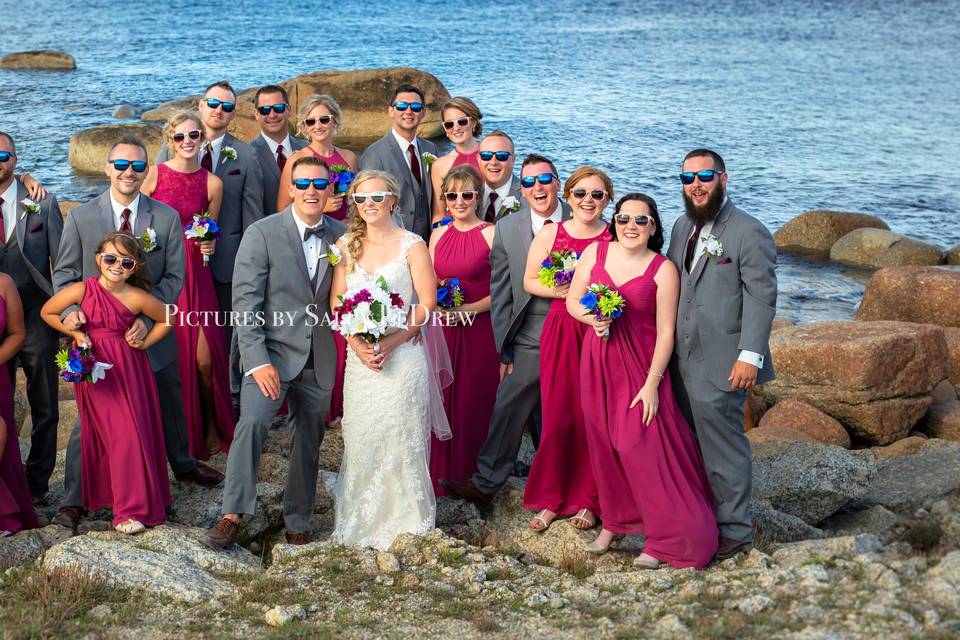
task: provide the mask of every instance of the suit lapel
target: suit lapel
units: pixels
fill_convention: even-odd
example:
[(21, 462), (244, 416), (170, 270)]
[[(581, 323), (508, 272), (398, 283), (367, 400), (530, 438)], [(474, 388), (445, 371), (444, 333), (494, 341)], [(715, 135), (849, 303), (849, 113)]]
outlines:
[(222, 139), (217, 165), (215, 168), (214, 172), (218, 177), (222, 177), (225, 162), (225, 156), (224, 151), (227, 147), (232, 146), (232, 142), (234, 139), (232, 135), (228, 133), (225, 133)]
[[(413, 177), (409, 166), (403, 152), (397, 143), (392, 130), (384, 137), (388, 145), (390, 155), (399, 166), (402, 181), (419, 196), (420, 192), (420, 186)], [(421, 178), (424, 175), (421, 167)]]
[(257, 151), (264, 159), (270, 173), (274, 178), (279, 179), (281, 173), (274, 154), (271, 153), (269, 144), (264, 140), (262, 134), (258, 134), (251, 146), (256, 147)]
[(317, 268), (316, 286), (314, 292), (315, 297), (322, 284), (326, 274), (330, 267), (329, 262), (325, 257), (330, 249), (330, 246), (337, 240), (329, 222), (324, 215), (324, 231), (321, 243)]
[(153, 222), (152, 211), (152, 202), (150, 198), (141, 194), (139, 210), (137, 213), (136, 220), (134, 227), (134, 236), (141, 237), (146, 229), (152, 226)]
[(101, 237), (118, 230), (117, 229), (109, 190), (99, 196), (99, 217), (102, 230)]
[[(719, 239), (725, 228), (733, 209), (733, 203), (728, 199), (726, 203), (717, 214), (709, 235)], [(696, 284), (703, 272), (706, 265), (711, 259), (705, 252), (694, 268), (692, 275), (693, 283)]]
[(284, 219), (283, 223), (286, 230), (287, 240), (294, 255), (294, 258), (298, 265), (304, 282), (308, 290), (312, 291), (312, 285), (310, 279), (305, 257), (303, 251), (303, 242), (293, 217), (292, 205), (283, 212)]
[(22, 204), (21, 204), (24, 199), (28, 198), (27, 188), (18, 180), (17, 197), (17, 201), (15, 205), (15, 224), (14, 233), (17, 239), (22, 254), (24, 248), (26, 227), (29, 222)]

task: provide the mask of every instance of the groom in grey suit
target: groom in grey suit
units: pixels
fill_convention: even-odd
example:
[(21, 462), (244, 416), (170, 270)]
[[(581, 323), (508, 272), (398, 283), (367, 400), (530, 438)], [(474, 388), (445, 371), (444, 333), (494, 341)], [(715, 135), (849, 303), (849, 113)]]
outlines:
[(292, 168), (291, 207), (251, 225), (241, 242), (234, 277), (234, 311), (241, 314), (237, 332), (244, 375), (241, 390), (241, 410), (227, 462), (223, 502), (223, 519), (205, 533), (210, 546), (222, 548), (236, 542), (242, 514), (253, 515), (256, 504), (256, 477), (263, 446), (273, 418), (283, 401), (287, 399), (293, 426), (290, 443), (290, 464), (284, 497), (284, 520), (288, 544), (307, 544), (314, 504), (324, 420), (330, 404), (336, 365), (336, 351), (329, 323), (323, 321), (329, 308), (329, 295), (333, 272), (327, 257), (328, 248), (346, 231), (343, 223), (322, 214), (330, 193), (328, 168), (320, 158), (306, 157), (296, 160)]
[[(269, 85), (259, 88), (254, 97), (255, 116), (261, 131), (249, 144), (256, 151), (263, 181), (263, 215), (269, 215), (277, 212), (277, 198), (281, 173), (287, 161), (293, 153), (306, 147), (308, 143), (304, 140), (290, 135), (288, 128), (288, 119), (290, 108), (287, 91), (279, 85)], [(265, 114), (260, 110), (267, 110)], [(282, 113), (276, 110), (283, 109)]]
[[(501, 359), (501, 377), (487, 438), (478, 456), (478, 472), (467, 481), (438, 480), (449, 494), (471, 501), (482, 507), (487, 506), (511, 475), (519, 450), (524, 429), (529, 420), (540, 418), (540, 335), (552, 300), (533, 296), (524, 290), (523, 282), (529, 248), (535, 235), (546, 224), (558, 223), (570, 218), (570, 209), (558, 198), (560, 183), (554, 164), (545, 157), (532, 154), (525, 158), (521, 170), (521, 180), (534, 178), (532, 187), (522, 189), (526, 201), (520, 211), (504, 217), (498, 222), (490, 255), (491, 267), (491, 314), (495, 340)], [(540, 175), (553, 176), (545, 185), (535, 178)]]
[(681, 285), (676, 327), (673, 380), (679, 404), (694, 428), (713, 494), (720, 536), (717, 559), (724, 559), (751, 548), (752, 526), (748, 510), (751, 497), (751, 457), (749, 443), (743, 431), (744, 402), (749, 387), (772, 380), (774, 374), (769, 349), (769, 338), (777, 304), (776, 251), (772, 236), (763, 224), (736, 207), (726, 195), (727, 175), (722, 157), (709, 149), (695, 149), (685, 157), (681, 177), (686, 213), (673, 226), (668, 256), (679, 269)]
[(430, 164), (423, 159), (426, 152), (436, 156), (437, 150), (433, 143), (416, 135), (417, 129), (425, 114), (426, 107), (422, 90), (410, 85), (402, 85), (396, 89), (388, 111), (394, 122), (393, 127), (384, 137), (370, 145), (363, 153), (360, 159), (360, 170), (383, 170), (394, 176), (400, 184), (401, 196), (398, 205), (399, 210), (398, 221), (405, 229), (421, 236), (425, 241), (429, 240), (432, 216), (431, 212), (432, 192), (429, 170)]

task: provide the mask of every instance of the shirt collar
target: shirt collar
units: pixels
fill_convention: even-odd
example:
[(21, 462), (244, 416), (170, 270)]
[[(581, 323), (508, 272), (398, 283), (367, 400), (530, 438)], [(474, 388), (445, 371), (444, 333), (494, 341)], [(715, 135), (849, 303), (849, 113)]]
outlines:
[(18, 188), (18, 182), (16, 178), (10, 181), (12, 182), (3, 193), (0, 193), (0, 195), (3, 199), (4, 205), (17, 202)]
[(557, 203), (555, 209), (548, 219), (549, 219), (555, 223), (563, 222), (563, 212), (562, 203), (558, 197)]
[(114, 197), (111, 190), (110, 194), (110, 198), (114, 215), (118, 219), (120, 218), (124, 209), (129, 209), (131, 212), (131, 217), (136, 216), (142, 196), (138, 193), (134, 200), (127, 206), (120, 204)]
[(223, 146), (225, 138), (227, 134), (225, 133), (224, 135), (220, 136), (214, 140), (207, 141), (212, 147), (214, 154), (219, 154)]
[[(309, 227), (297, 213), (295, 204), (291, 204), (291, 212), (298, 231), (298, 237), (302, 240), (304, 236), (304, 232)], [(320, 220), (316, 226), (322, 229), (325, 223), (325, 216), (321, 216)]]
[(280, 143), (278, 143), (262, 132), (260, 134), (267, 144), (272, 154), (276, 155), (278, 146), (282, 146), (286, 155), (292, 155), (292, 146), (289, 135), (288, 133)]
[(510, 196), (512, 186), (513, 176), (511, 175), (509, 179), (502, 185), (495, 189), (491, 189), (489, 185), (485, 185), (485, 200), (488, 201), (491, 193), (497, 193), (497, 202), (501, 202), (506, 198)]
[(408, 149), (410, 144), (413, 144), (418, 155), (419, 155), (419, 147), (417, 143), (417, 136), (414, 137), (412, 141), (408, 141), (401, 136), (394, 127), (391, 127), (391, 132), (403, 151), (406, 153)]

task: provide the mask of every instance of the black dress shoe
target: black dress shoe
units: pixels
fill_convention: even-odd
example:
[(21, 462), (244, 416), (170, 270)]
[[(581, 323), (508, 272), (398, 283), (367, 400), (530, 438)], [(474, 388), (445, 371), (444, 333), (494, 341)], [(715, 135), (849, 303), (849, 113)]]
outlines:
[(491, 503), (495, 494), (487, 494), (481, 491), (474, 483), (471, 478), (465, 481), (451, 481), (440, 479), (439, 483), (448, 494), (468, 501), (480, 507), (487, 508)]
[(715, 556), (715, 560), (720, 561), (732, 558), (740, 553), (749, 552), (752, 548), (752, 541), (743, 541), (727, 538), (720, 536), (718, 548)]
[(76, 532), (82, 516), (86, 511), (80, 507), (69, 506), (65, 506), (60, 508), (53, 518), (52, 522), (71, 529), (72, 531)]
[(201, 486), (208, 487), (213, 487), (218, 485), (224, 480), (224, 475), (215, 469), (203, 463), (198, 461), (195, 468), (184, 474), (175, 476), (178, 481), (185, 482), (193, 482)]

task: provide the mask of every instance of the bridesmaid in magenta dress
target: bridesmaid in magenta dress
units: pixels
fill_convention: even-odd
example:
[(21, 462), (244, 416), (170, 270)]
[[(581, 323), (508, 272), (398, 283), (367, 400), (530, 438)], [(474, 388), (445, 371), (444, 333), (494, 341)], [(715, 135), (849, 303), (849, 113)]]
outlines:
[[(163, 303), (145, 291), (146, 283), (140, 272), (147, 258), (138, 241), (128, 234), (116, 232), (107, 235), (98, 248), (96, 258), (101, 274), (60, 290), (42, 308), (41, 315), (50, 326), (74, 338), (76, 344), (88, 344), (98, 362), (112, 365), (97, 382), (76, 382), (75, 395), (80, 415), (81, 471), (83, 506), (90, 511), (112, 506), (114, 527), (122, 533), (133, 534), (165, 521), (166, 509), (171, 503), (160, 409), (155, 380), (146, 351), (169, 332)], [(141, 346), (136, 350), (126, 342), (124, 334), (141, 313), (156, 322)], [(60, 321), (60, 313), (78, 303), (87, 320), (82, 331), (68, 332)]]
[[(719, 538), (711, 491), (693, 431), (687, 424), (674, 398), (667, 367), (672, 351), (680, 278), (674, 265), (659, 253), (664, 241), (655, 201), (644, 194), (627, 194), (618, 203), (613, 225), (614, 242), (594, 245), (583, 256), (566, 301), (570, 317), (597, 328), (588, 331), (583, 347), (580, 370), (582, 403), (587, 425), (589, 451), (598, 484), (603, 528), (598, 538), (587, 546), (588, 552), (605, 553), (616, 534), (645, 534), (645, 547), (635, 566), (655, 569), (662, 561), (678, 568), (703, 568), (715, 554)], [(597, 321), (579, 301), (589, 284), (602, 283), (618, 291), (625, 300), (623, 314), (611, 322)], [(608, 329), (608, 341), (597, 335)]]
[[(190, 312), (192, 316), (181, 316), (175, 327), (178, 351), (178, 362), (190, 452), (197, 459), (206, 460), (219, 451), (227, 451), (232, 440), (236, 421), (231, 396), (227, 347), (222, 327), (217, 324), (219, 305), (209, 267), (203, 265), (203, 255), (212, 255), (215, 243), (184, 239), (185, 272), (184, 284), (176, 304), (181, 313)], [(222, 182), (218, 177), (199, 166), (197, 158), (203, 139), (203, 127), (195, 115), (182, 112), (171, 117), (165, 127), (172, 160), (151, 167), (141, 191), (178, 211), (182, 227), (192, 223), (194, 214), (206, 212), (216, 219), (222, 198)]]
[(542, 412), (542, 435), (529, 475), (524, 496), (524, 507), (541, 512), (530, 521), (530, 528), (539, 531), (545, 530), (556, 516), (576, 514), (570, 521), (576, 528), (587, 529), (594, 527), (599, 508), (596, 483), (587, 451), (587, 441), (580, 401), (579, 372), (580, 353), (586, 326), (567, 314), (565, 300), (570, 284), (549, 288), (539, 282), (538, 273), (542, 262), (554, 252), (572, 251), (579, 255), (592, 243), (609, 241), (610, 233), (600, 216), (613, 195), (613, 185), (608, 176), (598, 169), (586, 166), (576, 170), (565, 183), (564, 196), (571, 208), (572, 218), (559, 224), (545, 225), (534, 239), (529, 251), (524, 284), (526, 291), (533, 295), (554, 299), (543, 326), (540, 351), (540, 369)]
[(17, 427), (14, 416), (13, 386), (6, 364), (19, 350), (26, 338), (21, 301), (14, 281), (8, 275), (0, 273), (0, 350), (0, 537), (25, 529), (36, 528), (38, 524), (24, 468), (21, 459)]
[[(441, 109), (441, 117), (447, 138), (454, 146), (453, 150), (435, 161), (430, 168), (433, 196), (432, 210), (434, 223), (446, 216), (447, 205), (441, 196), (443, 190), (442, 184), (449, 171), (459, 166), (468, 165), (480, 172), (478, 155), (479, 151), (479, 138), (483, 130), (482, 120), (483, 115), (477, 105), (469, 98), (457, 96), (444, 103)], [(483, 188), (480, 192), (482, 198)]]
[[(298, 134), (310, 140), (308, 147), (294, 153), (286, 163), (280, 179), (277, 202), (278, 209), (282, 211), (293, 201), (289, 193), (292, 168), (295, 160), (301, 157), (317, 157), (325, 161), (329, 168), (339, 165), (346, 166), (355, 174), (359, 165), (356, 154), (351, 151), (334, 146), (333, 142), (338, 126), (343, 125), (343, 116), (339, 105), (332, 97), (322, 94), (309, 95), (301, 104), (298, 113)], [(334, 341), (337, 352), (337, 366), (329, 413), (325, 418), (326, 424), (334, 426), (338, 424), (343, 412), (343, 385), (346, 356), (346, 341), (335, 331)], [(344, 220), (350, 210), (346, 196), (329, 197), (324, 213), (338, 220)], [(341, 187), (337, 192), (346, 193)]]
[[(443, 331), (454, 372), (453, 383), (444, 389), (444, 406), (454, 438), (442, 441), (433, 436), (430, 451), (430, 474), (436, 496), (447, 495), (438, 483), (440, 479), (462, 481), (471, 477), (477, 470), (477, 457), (486, 439), (499, 381), (499, 355), (496, 349), (490, 314), (490, 284), (491, 268), (489, 258), (494, 232), (493, 225), (481, 221), (476, 215), (478, 198), (482, 191), (482, 178), (473, 167), (466, 165), (450, 171), (441, 185), (452, 221), (435, 229), (431, 236), (430, 251), (438, 281), (444, 279), (459, 279), (464, 303), (448, 314), (448, 321)], [(472, 324), (458, 322), (458, 314), (474, 313)]]

